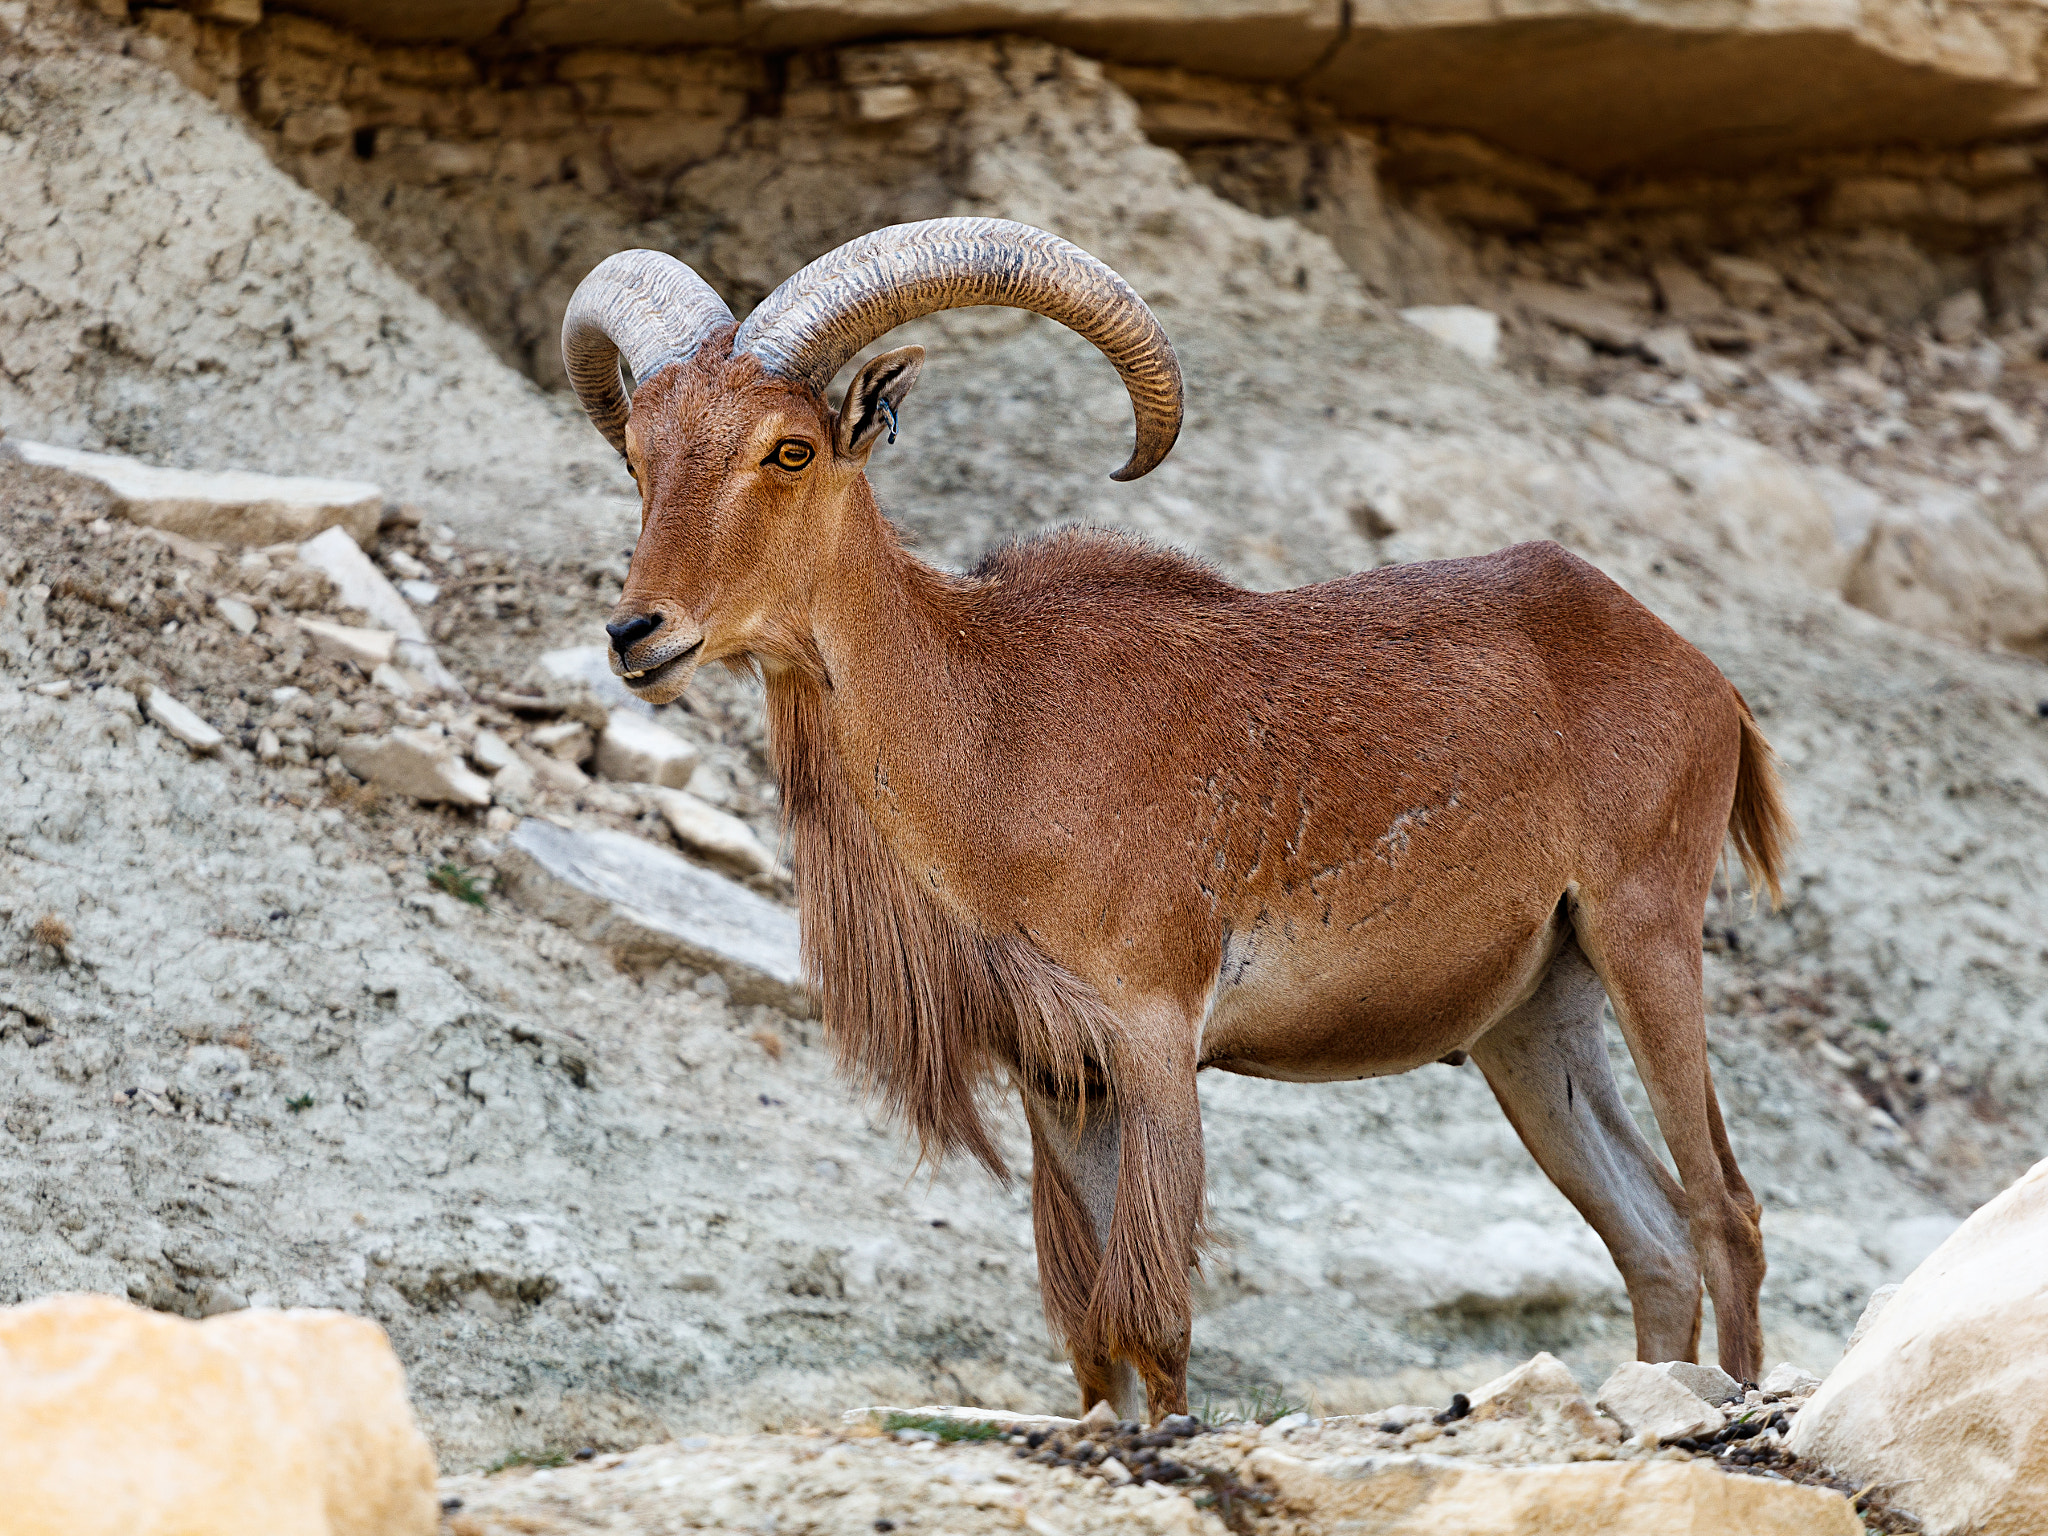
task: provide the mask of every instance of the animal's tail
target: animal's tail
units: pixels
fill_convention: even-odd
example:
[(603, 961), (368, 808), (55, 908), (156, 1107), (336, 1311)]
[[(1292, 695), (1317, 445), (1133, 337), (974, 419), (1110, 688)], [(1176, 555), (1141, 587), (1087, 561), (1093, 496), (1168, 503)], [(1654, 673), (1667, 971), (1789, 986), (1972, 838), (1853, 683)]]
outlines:
[(1740, 719), (1739, 763), (1729, 830), (1752, 892), (1767, 889), (1773, 910), (1782, 905), (1781, 876), (1785, 854), (1796, 833), (1775, 764), (1776, 756), (1739, 692), (1734, 692)]

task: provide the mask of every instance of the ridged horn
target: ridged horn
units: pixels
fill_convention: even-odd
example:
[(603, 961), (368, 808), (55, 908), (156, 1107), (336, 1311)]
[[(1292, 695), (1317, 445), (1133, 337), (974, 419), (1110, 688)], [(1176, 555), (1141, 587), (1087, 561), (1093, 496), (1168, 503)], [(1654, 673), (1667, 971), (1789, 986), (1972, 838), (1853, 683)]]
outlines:
[(941, 310), (978, 305), (1017, 307), (1048, 316), (1091, 341), (1116, 367), (1131, 397), (1137, 438), (1130, 460), (1111, 478), (1131, 481), (1156, 467), (1177, 439), (1183, 412), (1182, 378), (1172, 345), (1146, 304), (1121, 277), (1086, 251), (1041, 229), (1002, 219), (955, 217), (891, 226), (849, 242), (813, 262), (781, 284), (740, 326), (733, 348), (756, 355), (769, 372), (824, 391), (843, 364), (867, 344), (903, 323)]
[(616, 253), (595, 267), (576, 288), (565, 313), (561, 335), (563, 359), (570, 380), (591, 422), (621, 454), (630, 404), (619, 369), (622, 357), (637, 383), (646, 381), (669, 364), (688, 359), (711, 333), (733, 322), (733, 315), (718, 294), (686, 264), (657, 251), (638, 249)]

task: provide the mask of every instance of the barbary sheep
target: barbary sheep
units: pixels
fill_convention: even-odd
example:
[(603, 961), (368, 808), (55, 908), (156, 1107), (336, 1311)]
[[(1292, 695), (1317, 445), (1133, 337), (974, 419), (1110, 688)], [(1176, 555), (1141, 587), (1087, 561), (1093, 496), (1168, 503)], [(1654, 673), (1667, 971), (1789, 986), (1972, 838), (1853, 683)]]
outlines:
[[(576, 291), (562, 329), (568, 372), (593, 423), (625, 456), (642, 496), (642, 532), (608, 630), (615, 670), (647, 701), (674, 701), (705, 661), (760, 669), (793, 857), (807, 969), (844, 1067), (900, 1111), (935, 1155), (962, 1149), (1002, 1174), (986, 1091), (1005, 1077), (1020, 1093), (1033, 1144), (1032, 1199), (1046, 1312), (1070, 1350), (1083, 1409), (1105, 1398), (1126, 1418), (1185, 1410), (1191, 1268), (1203, 1244), (1205, 1192), (1197, 1075), (1204, 1068), (1307, 1083), (1395, 1073), (1470, 1052), (1532, 1155), (1603, 1238), (1626, 1281), (1643, 1359), (1694, 1359), (1704, 1290), (1714, 1301), (1722, 1368), (1748, 1381), (1761, 1369), (1759, 1209), (1731, 1154), (1710, 1077), (1702, 1003), (1701, 917), (1725, 839), (1775, 900), (1789, 824), (1767, 744), (1737, 692), (1705, 657), (1599, 571), (1551, 543), (1377, 571), (1281, 593), (1243, 591), (1192, 559), (1109, 532), (1070, 530), (1000, 549), (964, 576), (909, 555), (878, 509), (863, 468), (919, 375), (923, 350), (905, 346), (866, 363), (834, 411), (825, 390), (852, 355), (904, 321), (960, 305), (1010, 305), (1054, 317), (1094, 343), (1119, 370), (1136, 412), (1136, 447), (1117, 480), (1148, 473), (1177, 439), (1183, 396), (1174, 351), (1148, 307), (1113, 271), (1055, 235), (1004, 220), (954, 217), (878, 230), (813, 261), (737, 325), (713, 289), (680, 261), (645, 250), (611, 256)], [(1623, 1105), (1602, 1044), (1603, 1001), (1611, 1000), (1683, 1184), (1668, 1174)]]

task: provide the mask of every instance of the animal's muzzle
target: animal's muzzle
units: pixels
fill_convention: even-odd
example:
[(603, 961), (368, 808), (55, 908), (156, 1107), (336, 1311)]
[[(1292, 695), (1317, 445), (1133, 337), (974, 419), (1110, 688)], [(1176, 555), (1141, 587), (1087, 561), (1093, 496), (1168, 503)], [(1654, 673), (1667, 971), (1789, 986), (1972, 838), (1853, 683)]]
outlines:
[(658, 611), (609, 622), (605, 627), (614, 649), (622, 665), (626, 662), (629, 653), (634, 645), (657, 631), (665, 621), (665, 615)]

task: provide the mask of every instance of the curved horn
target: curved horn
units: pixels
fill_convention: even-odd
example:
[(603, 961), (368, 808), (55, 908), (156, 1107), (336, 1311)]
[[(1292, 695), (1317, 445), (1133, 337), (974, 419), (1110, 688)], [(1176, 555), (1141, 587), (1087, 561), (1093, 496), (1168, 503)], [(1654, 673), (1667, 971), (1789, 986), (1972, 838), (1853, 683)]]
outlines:
[(560, 340), (567, 374), (589, 418), (614, 448), (623, 453), (629, 403), (620, 373), (621, 356), (637, 382), (644, 382), (669, 364), (688, 359), (711, 333), (733, 322), (731, 312), (716, 292), (687, 265), (663, 253), (641, 249), (616, 253), (595, 267), (576, 288), (565, 313)]
[(1129, 461), (1111, 477), (1124, 482), (1153, 469), (1174, 445), (1183, 416), (1182, 382), (1174, 349), (1146, 304), (1117, 273), (1078, 247), (1044, 230), (1002, 219), (958, 217), (891, 226), (847, 243), (813, 262), (784, 282), (748, 316), (735, 337), (735, 352), (752, 352), (769, 372), (824, 390), (841, 366), (865, 345), (902, 323), (942, 310), (982, 304), (1028, 309), (1057, 320), (1095, 344), (1116, 367), (1132, 399), (1137, 439)]

